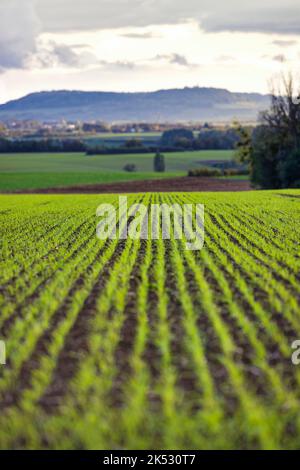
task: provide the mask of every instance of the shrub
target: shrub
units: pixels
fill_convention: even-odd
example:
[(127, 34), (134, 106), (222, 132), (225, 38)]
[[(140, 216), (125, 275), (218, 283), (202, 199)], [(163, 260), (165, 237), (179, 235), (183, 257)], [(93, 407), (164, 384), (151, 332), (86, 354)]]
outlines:
[(216, 168), (203, 167), (199, 168), (190, 170), (189, 169), (188, 176), (193, 177), (212, 177), (221, 176), (222, 174), (221, 170), (220, 170)]
[(134, 164), (129, 164), (131, 163), (127, 164), (123, 167), (123, 169), (124, 171), (129, 172), (136, 172), (136, 165)]

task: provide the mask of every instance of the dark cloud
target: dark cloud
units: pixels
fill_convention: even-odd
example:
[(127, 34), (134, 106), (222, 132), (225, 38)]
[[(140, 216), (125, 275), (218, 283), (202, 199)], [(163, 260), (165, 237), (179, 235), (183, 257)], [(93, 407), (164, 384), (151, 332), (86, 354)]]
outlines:
[[(298, 4), (298, 0), (291, 0), (284, 2), (280, 0), (266, 0), (263, 2), (255, 0), (251, 2), (243, 3), (232, 0), (224, 4), (224, 8), (218, 8), (214, 11), (208, 9), (207, 14), (200, 22), (201, 26), (207, 31), (214, 32), (226, 31), (247, 32), (255, 32), (285, 34), (300, 34), (300, 10)], [(212, 7), (217, 5), (215, 1), (212, 1)]]
[(251, 32), (273, 33), (282, 34), (300, 34), (300, 12), (298, 0), (287, 0), (284, 2), (281, 0), (255, 0), (242, 2), (239, 0), (229, 0), (221, 5), (218, 0), (205, 0), (199, 2), (203, 7), (203, 14), (200, 19), (200, 23), (205, 30), (213, 32), (226, 31)]
[(28, 58), (32, 54), (36, 52), (36, 39), (41, 29), (41, 25), (35, 12), (33, 4), (31, 0), (0, 0), (0, 70), (15, 68), (21, 68), (25, 66)]
[[(231, 31), (258, 32), (288, 34), (300, 34), (300, 15), (299, 0), (263, 0), (255, 0), (244, 2), (237, 0), (228, 0), (224, 2), (216, 0), (149, 0), (0, 0), (0, 69), (19, 68), (26, 66), (30, 57), (37, 53), (39, 35), (43, 32), (56, 32), (65, 33), (73, 31), (86, 31), (106, 29), (136, 27), (144, 27), (153, 25), (174, 24), (192, 20), (196, 21), (203, 30), (210, 32)], [(53, 60), (68, 65), (82, 64), (92, 58), (64, 45), (58, 45), (53, 51)], [(123, 34), (134, 39), (144, 39), (153, 37), (152, 33), (140, 31)], [(183, 66), (187, 65), (183, 57), (174, 56), (172, 61)], [(276, 45), (283, 46), (283, 41)], [(284, 44), (288, 46), (288, 41)]]
[(163, 60), (168, 62), (171, 64), (175, 64), (186, 67), (194, 66), (194, 64), (189, 63), (186, 57), (183, 55), (175, 53), (171, 53), (173, 54), (168, 54), (158, 55), (153, 59), (151, 60), (158, 61)]

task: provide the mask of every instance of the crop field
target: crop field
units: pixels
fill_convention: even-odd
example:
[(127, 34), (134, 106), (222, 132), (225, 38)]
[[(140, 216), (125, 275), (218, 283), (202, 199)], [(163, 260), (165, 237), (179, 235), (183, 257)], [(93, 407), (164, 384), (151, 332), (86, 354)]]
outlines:
[[(218, 151), (177, 152), (165, 155), (166, 167), (166, 172), (162, 174), (153, 172), (153, 160), (154, 154), (114, 155), (105, 155), (87, 156), (82, 153), (48, 153), (0, 154), (0, 191), (10, 191), (28, 189), (36, 189), (54, 187), (62, 187), (75, 185), (92, 184), (107, 182), (142, 180), (157, 178), (167, 178), (186, 175), (188, 170), (192, 168), (198, 168), (201, 164), (208, 165), (208, 161), (232, 160), (234, 151)], [(127, 163), (136, 165), (136, 173), (126, 173), (123, 169)]]
[(200, 203), (205, 205), (205, 244), (201, 251), (187, 251), (184, 240), (131, 240), (99, 240), (96, 236), (96, 209), (101, 202), (117, 204), (119, 195), (0, 195), (1, 266), (0, 273), (0, 339), (6, 343), (7, 364), (0, 366), (0, 448), (83, 449), (245, 449), (298, 448), (300, 439), (300, 367), (292, 364), (292, 343), (300, 338), (300, 265), (299, 248), (300, 226), (300, 190), (236, 193), (209, 193), (137, 194), (128, 196), (129, 202), (158, 203)]

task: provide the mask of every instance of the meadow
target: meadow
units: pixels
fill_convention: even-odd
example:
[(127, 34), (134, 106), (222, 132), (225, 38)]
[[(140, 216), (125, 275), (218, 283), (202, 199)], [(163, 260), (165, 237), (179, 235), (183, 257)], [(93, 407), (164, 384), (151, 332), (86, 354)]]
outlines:
[(73, 186), (86, 186), (96, 184), (106, 184), (120, 182), (140, 181), (151, 179), (157, 179), (183, 176), (186, 174), (182, 172), (165, 173), (145, 172), (136, 172), (132, 173), (120, 172), (97, 172), (91, 173), (87, 172), (77, 173), (72, 172), (58, 173), (48, 173), (42, 172), (40, 173), (4, 173), (0, 174), (0, 192), (10, 192), (36, 189), (57, 188), (61, 188)]
[[(37, 189), (51, 187), (60, 187), (74, 185), (150, 179), (157, 178), (167, 178), (186, 175), (189, 169), (198, 167), (202, 164), (206, 165), (210, 161), (232, 160), (234, 151), (196, 151), (194, 152), (180, 152), (165, 155), (166, 165), (166, 172), (162, 174), (153, 172), (153, 154), (115, 155), (105, 155), (87, 156), (83, 153), (57, 154), (0, 154), (0, 191), (10, 191), (26, 189)], [(129, 163), (135, 164), (137, 172), (133, 173), (124, 172), (123, 167)]]
[(201, 203), (205, 205), (205, 246), (200, 252), (185, 250), (185, 240), (100, 240), (96, 238), (96, 208), (102, 202), (117, 204), (118, 195), (0, 195), (1, 268), (0, 273), (0, 339), (6, 342), (7, 364), (0, 367), (0, 448), (83, 449), (210, 449), (267, 449), (298, 448), (300, 436), (300, 368), (291, 363), (292, 342), (300, 338), (299, 282), (300, 190), (236, 193), (186, 193), (129, 195), (129, 202)]

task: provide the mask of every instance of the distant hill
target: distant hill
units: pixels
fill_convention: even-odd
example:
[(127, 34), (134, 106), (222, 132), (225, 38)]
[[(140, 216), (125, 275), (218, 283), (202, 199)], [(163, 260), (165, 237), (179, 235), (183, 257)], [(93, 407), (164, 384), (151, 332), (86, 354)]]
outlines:
[(162, 90), (154, 92), (134, 93), (106, 92), (60, 91), (49, 91), (30, 94), (22, 98), (0, 105), (0, 121), (15, 119), (33, 119), (47, 121), (66, 119), (67, 120), (99, 120), (108, 122), (123, 121), (142, 121), (151, 122), (166, 121), (170, 122), (181, 121), (230, 121), (235, 118), (244, 121), (256, 121), (259, 112), (267, 108), (269, 104), (269, 96), (255, 93), (233, 93), (223, 89), (196, 87), (192, 88)]

